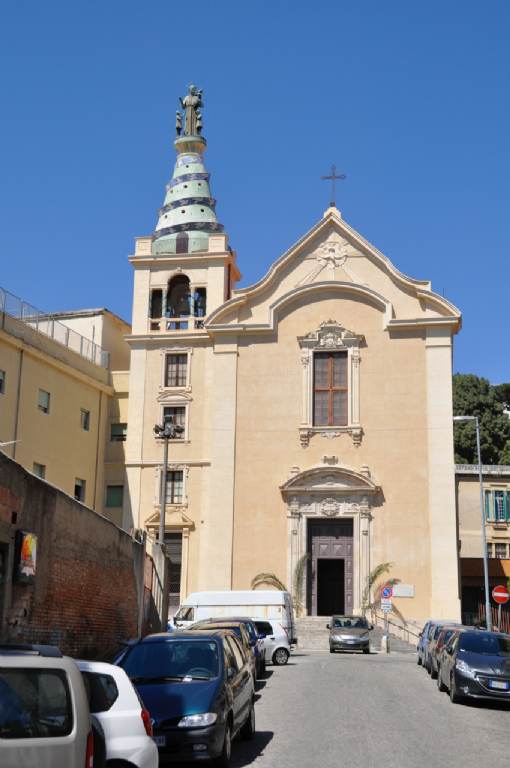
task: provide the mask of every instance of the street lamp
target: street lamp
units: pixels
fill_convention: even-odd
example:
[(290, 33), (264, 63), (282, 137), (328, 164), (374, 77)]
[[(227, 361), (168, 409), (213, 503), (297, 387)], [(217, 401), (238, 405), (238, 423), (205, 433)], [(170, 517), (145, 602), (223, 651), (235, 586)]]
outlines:
[(483, 558), (484, 576), (485, 598), (486, 622), (487, 630), (492, 631), (492, 621), (489, 586), (487, 546), (485, 524), (484, 502), (483, 479), (480, 443), (480, 432), (478, 416), (471, 416), (459, 415), (453, 417), (453, 422), (459, 422), (474, 421), (476, 426), (476, 436), (479, 479), (480, 503), (480, 508), (482, 524), (482, 536)]
[(164, 543), (165, 523), (166, 491), (166, 485), (168, 461), (168, 441), (177, 437), (184, 432), (184, 428), (174, 423), (173, 417), (169, 417), (164, 419), (163, 425), (154, 425), (154, 432), (158, 438), (164, 440), (164, 449), (163, 466), (160, 491), (160, 513), (158, 541), (162, 547)]

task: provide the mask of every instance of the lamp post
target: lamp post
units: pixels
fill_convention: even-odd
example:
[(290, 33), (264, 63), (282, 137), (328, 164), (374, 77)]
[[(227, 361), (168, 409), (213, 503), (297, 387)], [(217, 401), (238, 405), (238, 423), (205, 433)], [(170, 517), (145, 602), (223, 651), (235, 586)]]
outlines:
[(492, 621), (489, 584), (487, 546), (485, 524), (484, 503), (483, 480), (480, 443), (480, 433), (479, 420), (477, 416), (470, 416), (461, 415), (452, 417), (454, 422), (461, 422), (474, 421), (476, 428), (476, 435), (479, 481), (480, 503), (480, 509), (482, 525), (482, 536), (483, 558), (484, 577), (485, 599), (486, 622), (487, 630), (492, 631)]
[(166, 484), (168, 465), (168, 441), (177, 437), (185, 431), (182, 426), (174, 424), (173, 417), (165, 418), (163, 424), (154, 426), (154, 432), (158, 438), (164, 440), (164, 447), (163, 464), (160, 491), (160, 513), (158, 542), (162, 547), (164, 543), (165, 525), (166, 491)]

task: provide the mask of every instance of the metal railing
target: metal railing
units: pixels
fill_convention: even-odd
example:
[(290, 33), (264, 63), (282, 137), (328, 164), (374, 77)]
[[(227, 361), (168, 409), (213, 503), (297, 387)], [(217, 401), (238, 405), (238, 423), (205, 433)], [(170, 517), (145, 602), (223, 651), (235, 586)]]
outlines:
[(0, 311), (24, 323), (38, 332), (48, 337), (79, 354), (95, 364), (107, 369), (109, 365), (109, 353), (93, 342), (62, 323), (50, 314), (41, 311), (10, 292), (0, 288)]
[[(411, 645), (415, 645), (420, 636), (420, 634), (409, 629), (408, 624), (399, 623), (389, 618), (387, 620), (389, 626), (393, 628), (393, 632), (390, 632)], [(380, 622), (384, 625), (384, 615), (374, 612), (376, 622)]]

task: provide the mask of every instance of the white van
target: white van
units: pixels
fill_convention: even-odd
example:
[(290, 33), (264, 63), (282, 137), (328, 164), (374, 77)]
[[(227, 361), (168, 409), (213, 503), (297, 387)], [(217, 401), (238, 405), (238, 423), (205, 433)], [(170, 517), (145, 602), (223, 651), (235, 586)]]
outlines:
[(169, 623), (170, 628), (181, 629), (203, 619), (236, 616), (243, 616), (277, 621), (284, 629), (288, 636), (290, 644), (297, 644), (292, 600), (288, 592), (272, 590), (247, 590), (245, 591), (208, 591), (192, 593), (188, 596), (173, 618)]

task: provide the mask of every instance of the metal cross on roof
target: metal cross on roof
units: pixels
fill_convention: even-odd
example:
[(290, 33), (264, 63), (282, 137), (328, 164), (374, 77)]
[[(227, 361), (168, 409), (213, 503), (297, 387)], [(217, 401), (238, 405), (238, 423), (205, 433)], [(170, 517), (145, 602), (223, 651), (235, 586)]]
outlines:
[(337, 170), (335, 164), (332, 164), (331, 169), (331, 174), (321, 176), (321, 180), (331, 180), (332, 184), (332, 197), (330, 203), (331, 207), (336, 207), (336, 180), (344, 180), (347, 176), (344, 174), (337, 174), (336, 171)]

